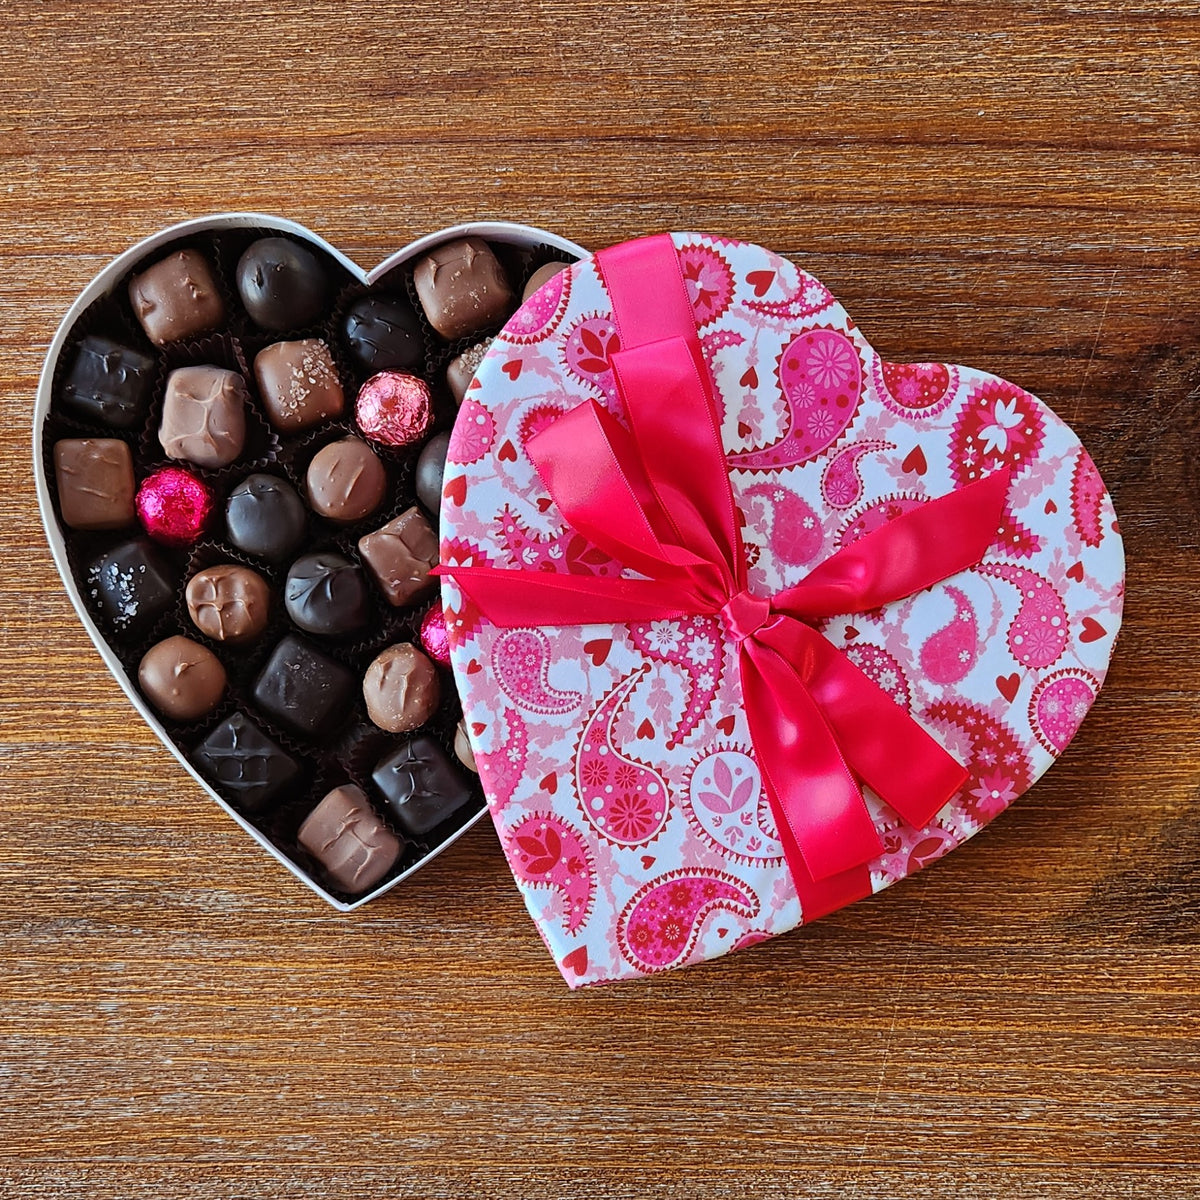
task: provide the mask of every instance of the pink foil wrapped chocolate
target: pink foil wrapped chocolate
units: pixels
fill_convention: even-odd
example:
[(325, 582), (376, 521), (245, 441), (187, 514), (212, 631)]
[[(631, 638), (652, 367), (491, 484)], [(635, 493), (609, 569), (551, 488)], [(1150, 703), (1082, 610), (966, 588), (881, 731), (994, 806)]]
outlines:
[[(885, 363), (820, 281), (760, 247), (690, 233), (628, 244), (563, 270), (530, 298), (495, 340), (464, 398), (446, 461), (441, 527), (444, 602), (464, 717), (493, 819), (528, 907), (569, 986), (633, 977), (717, 956), (786, 931), (904, 877), (963, 843), (1026, 790), (1067, 746), (1102, 685), (1122, 615), (1124, 557), (1114, 512), (1098, 471), (1072, 431), (1039, 400), (1012, 383), (963, 366)], [(682, 497), (704, 472), (703, 428), (708, 411), (721, 484)], [(501, 569), (523, 595), (500, 616), (484, 568)], [(936, 570), (903, 563), (910, 531)], [(582, 623), (566, 622), (561, 594), (575, 589)], [(687, 528), (706, 512), (719, 555), (705, 554), (706, 530)], [(638, 263), (650, 263), (662, 278), (638, 279)], [(955, 532), (971, 505), (972, 537)]]

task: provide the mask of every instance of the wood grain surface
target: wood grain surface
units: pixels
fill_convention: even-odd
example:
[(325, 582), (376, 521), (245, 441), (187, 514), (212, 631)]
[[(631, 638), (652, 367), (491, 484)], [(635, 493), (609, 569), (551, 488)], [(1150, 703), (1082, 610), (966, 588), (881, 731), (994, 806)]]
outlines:
[[(1200, 1197), (1200, 616), (1200, 5), (1182, 0), (924, 0), (466, 3), (0, 0), (0, 489), (0, 1196), (14, 1198), (551, 1197)], [(740, 956), (637, 984), (569, 994), (529, 922), (489, 825), (481, 825), (407, 884), (352, 915), (337, 915), (258, 850), (200, 791), (136, 717), (77, 622), (52, 566), (35, 507), (28, 446), (35, 383), (52, 330), (76, 293), (114, 253), (174, 220), (235, 208), (295, 217), (368, 266), (416, 234), (476, 216), (528, 220), (595, 247), (659, 228), (698, 228), (759, 241), (805, 264), (830, 286), (887, 358), (965, 361), (1024, 383), (1076, 426), (1116, 496), (1130, 560), (1127, 621), (1107, 688), (1067, 755), (1016, 807), (952, 858), (886, 894)]]

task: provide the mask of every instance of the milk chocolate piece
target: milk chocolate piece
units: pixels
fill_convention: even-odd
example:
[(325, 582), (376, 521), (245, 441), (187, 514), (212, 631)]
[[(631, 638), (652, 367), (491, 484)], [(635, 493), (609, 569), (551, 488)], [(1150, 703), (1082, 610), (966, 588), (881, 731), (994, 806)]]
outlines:
[(366, 583), (361, 569), (349, 560), (332, 551), (322, 551), (300, 557), (290, 568), (284, 588), (284, 602), (287, 613), (294, 623), (307, 632), (328, 636), (337, 636), (361, 630), (368, 621), (370, 613)]
[(349, 307), (343, 320), (343, 333), (352, 353), (363, 368), (372, 373), (387, 370), (419, 370), (423, 357), (423, 348), (418, 319), (408, 303), (398, 298), (379, 296), (363, 296)]
[(221, 663), (209, 649), (185, 637), (173, 636), (155, 644), (142, 658), (138, 670), (138, 682), (144, 695), (161, 714), (177, 721), (194, 721), (212, 711), (220, 701), (226, 685), (226, 673)]
[(454, 751), (461, 763), (474, 773), (478, 774), (478, 767), (465, 725), (465, 720), (460, 720), (455, 730), (454, 743)]
[(436, 435), (423, 448), (417, 462), (415, 473), (415, 489), (417, 497), (427, 510), (436, 517), (440, 516), (442, 486), (450, 436), (447, 432)]
[(307, 511), (298, 494), (286, 481), (268, 474), (256, 473), (248, 476), (232, 490), (226, 505), (226, 524), (229, 538), (233, 545), (245, 553), (273, 561), (281, 561), (290, 555), (303, 541), (307, 523)]
[(205, 332), (219, 326), (224, 320), (224, 305), (208, 262), (198, 251), (188, 249), (174, 253), (129, 280), (129, 297), (135, 314), (149, 339), (160, 346)]
[(301, 329), (317, 321), (328, 300), (329, 280), (323, 264), (311, 250), (287, 238), (269, 237), (257, 240), (248, 247), (239, 260), (236, 271), (236, 285), (246, 311), (258, 326), (276, 332)]
[(560, 262), (548, 262), (537, 268), (524, 285), (521, 298), (522, 304), (526, 301), (548, 281), (566, 268), (568, 264)]
[(310, 506), (319, 514), (339, 523), (349, 523), (366, 517), (381, 504), (387, 488), (387, 476), (384, 466), (372, 449), (359, 438), (349, 437), (323, 447), (314, 457), (305, 476)]
[(135, 485), (131, 452), (126, 443), (113, 439), (61, 439), (54, 444), (55, 477), (63, 523), (76, 530), (108, 530), (121, 528), (132, 523), (135, 516), (134, 497)]
[(246, 435), (245, 408), (250, 397), (244, 380), (237, 372), (213, 366), (200, 365), (180, 368), (171, 372), (167, 379), (159, 439), (166, 454), (173, 459), (183, 459), (201, 467), (218, 468), (234, 462), (242, 453)]
[(277, 342), (263, 350), (254, 359), (254, 373), (270, 423), (280, 432), (291, 433), (306, 429), (342, 414), (345, 403), (343, 388), (327, 344), (319, 338)]
[(456, 403), (460, 405), (472, 380), (494, 339), (489, 338), (472, 346), (450, 361), (446, 370), (446, 382)]
[(262, 633), (267, 624), (270, 606), (270, 590), (265, 580), (258, 573), (247, 567), (234, 564), (223, 564), (204, 569), (196, 573), (187, 584), (185, 597), (189, 615), (196, 628), (214, 640), (236, 644), (251, 641)]
[(345, 784), (330, 791), (300, 826), (297, 836), (300, 845), (319, 862), (327, 879), (335, 888), (350, 894), (360, 894), (381, 881), (400, 857), (404, 845), (384, 824), (361, 788), (353, 784)]
[(390, 604), (394, 606), (408, 605), (431, 593), (436, 586), (436, 579), (429, 574), (439, 561), (438, 539), (423, 514), (414, 505), (378, 530), (361, 538), (358, 543), (359, 553)]
[(156, 371), (154, 358), (104, 337), (90, 335), (81, 340), (60, 394), (63, 407), (71, 414), (83, 420), (98, 422), (114, 429), (131, 429), (139, 425), (146, 411)]
[(396, 750), (379, 761), (371, 778), (384, 797), (389, 811), (403, 831), (411, 837), (420, 838), (451, 817), (471, 801), (471, 790), (459, 771), (451, 764), (438, 742), (429, 734), (418, 734), (408, 739)]
[(445, 339), (453, 340), (500, 323), (513, 310), (515, 297), (495, 255), (482, 238), (468, 237), (439, 246), (416, 264), (413, 279), (420, 303), (432, 327)]
[(255, 703), (266, 716), (280, 725), (303, 736), (316, 737), (329, 732), (346, 717), (356, 686), (356, 680), (349, 670), (299, 637), (289, 634), (278, 643), (256, 680), (252, 693)]
[(393, 733), (407, 732), (422, 726), (436, 711), (440, 698), (440, 687), (437, 669), (427, 656), (409, 642), (386, 647), (368, 666), (363, 683), (363, 694), (369, 717), (380, 728)]
[(89, 591), (104, 617), (119, 634), (138, 634), (145, 632), (171, 605), (175, 596), (174, 574), (156, 548), (145, 538), (138, 538), (118, 545), (94, 560), (87, 572)]
[(192, 759), (202, 775), (215, 785), (217, 790), (241, 810), (250, 814), (262, 813), (282, 791), (300, 780), (300, 764), (244, 715), (238, 711), (220, 723), (193, 752)]

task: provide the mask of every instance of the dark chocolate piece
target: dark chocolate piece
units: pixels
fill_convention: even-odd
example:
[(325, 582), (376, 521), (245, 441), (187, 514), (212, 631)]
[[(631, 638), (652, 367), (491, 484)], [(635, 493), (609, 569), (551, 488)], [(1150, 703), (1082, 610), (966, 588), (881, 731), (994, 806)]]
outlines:
[(284, 589), (284, 602), (287, 613), (294, 623), (307, 632), (328, 636), (336, 636), (357, 631), (365, 626), (369, 618), (368, 594), (362, 569), (342, 556), (328, 550), (300, 557), (290, 567)]
[(358, 543), (359, 553), (390, 604), (394, 606), (408, 605), (431, 593), (436, 586), (436, 579), (429, 574), (439, 561), (438, 539), (424, 515), (414, 505), (378, 530), (361, 538)]
[(471, 789), (434, 738), (428, 734), (418, 734), (408, 739), (396, 750), (381, 760), (372, 773), (372, 779), (384, 797), (389, 810), (401, 828), (410, 836), (420, 838), (463, 808), (471, 799)]
[(85, 421), (95, 421), (115, 429), (131, 429), (139, 425), (145, 414), (156, 371), (154, 358), (104, 337), (89, 335), (80, 342), (71, 368), (63, 383), (60, 395), (63, 406), (69, 413)]
[(173, 459), (183, 459), (202, 467), (217, 468), (233, 463), (243, 452), (246, 431), (245, 410), (249, 395), (244, 379), (236, 372), (214, 366), (200, 365), (173, 370), (167, 379), (159, 439), (166, 454)]
[(381, 881), (399, 858), (404, 844), (385, 826), (361, 788), (353, 784), (345, 784), (330, 791), (300, 826), (297, 836), (300, 845), (319, 862), (329, 882), (338, 889), (349, 894), (360, 894)]
[(306, 509), (298, 494), (286, 481), (271, 475), (256, 473), (247, 477), (231, 491), (226, 507), (226, 521), (229, 539), (234, 546), (246, 553), (274, 561), (285, 559), (299, 546), (304, 537), (307, 521)]
[(349, 523), (366, 517), (381, 504), (387, 488), (387, 476), (384, 466), (373, 450), (361, 439), (348, 437), (323, 447), (310, 462), (306, 475), (309, 503), (315, 512), (339, 523)]
[(129, 280), (129, 297), (134, 312), (150, 341), (160, 346), (208, 331), (222, 324), (225, 315), (224, 306), (208, 261), (196, 250), (183, 250), (170, 255)]
[(311, 250), (287, 238), (267, 237), (252, 243), (242, 255), (236, 268), (236, 285), (246, 311), (254, 322), (261, 327), (276, 332), (302, 329), (317, 321), (326, 305), (329, 291), (329, 280), (323, 264)]
[(372, 373), (391, 369), (408, 370), (419, 369), (423, 358), (423, 349), (419, 321), (408, 303), (397, 298), (381, 296), (363, 296), (349, 307), (343, 321), (343, 332), (349, 348), (362, 367)]
[(415, 472), (415, 489), (417, 497), (427, 510), (437, 519), (440, 515), (442, 486), (450, 437), (450, 433), (441, 433), (432, 438), (423, 448), (418, 459)]
[(494, 339), (489, 338), (472, 346), (450, 361), (446, 370), (446, 382), (455, 402), (460, 405), (472, 380)]
[(537, 268), (531, 275), (524, 286), (521, 298), (522, 304), (526, 301), (543, 285), (566, 268), (568, 264), (560, 262), (548, 262)]
[(155, 645), (142, 657), (138, 670), (138, 681), (144, 695), (161, 714), (177, 721), (195, 721), (212, 711), (220, 701), (226, 687), (226, 672), (212, 651), (184, 636), (171, 636)]
[(432, 327), (445, 339), (453, 340), (501, 323), (514, 307), (515, 297), (497, 258), (485, 241), (477, 237), (468, 237), (439, 246), (416, 264), (413, 279), (419, 300)]
[(349, 670), (302, 639), (290, 634), (278, 643), (256, 680), (252, 693), (255, 702), (266, 716), (285, 728), (305, 736), (315, 737), (328, 732), (346, 717), (356, 686), (356, 679)]
[(368, 666), (363, 683), (363, 694), (369, 717), (380, 728), (393, 733), (409, 732), (423, 725), (436, 711), (440, 698), (440, 687), (437, 669), (431, 659), (410, 643), (401, 643), (385, 648)]
[(98, 603), (101, 613), (116, 631), (123, 634), (142, 634), (170, 607), (176, 595), (174, 573), (148, 539), (138, 538), (115, 546), (92, 563), (87, 573), (90, 596)]
[(185, 596), (189, 616), (196, 628), (214, 640), (236, 644), (251, 641), (262, 633), (267, 624), (270, 607), (270, 590), (265, 580), (258, 573), (247, 567), (234, 564), (222, 564), (198, 571), (187, 584)]
[(250, 814), (262, 813), (285, 788), (298, 782), (301, 775), (300, 764), (244, 715), (238, 711), (220, 723), (193, 751), (192, 760), (202, 774), (236, 807)]
[(112, 439), (62, 439), (54, 444), (55, 475), (62, 519), (68, 527), (79, 530), (108, 530), (121, 528), (132, 523), (135, 516), (134, 496), (135, 484), (131, 452), (125, 442)]
[(318, 337), (293, 341), (278, 342), (267, 347), (256, 356), (253, 369), (267, 415), (273, 427), (284, 433), (298, 432), (342, 414), (345, 404), (343, 388), (327, 344)]

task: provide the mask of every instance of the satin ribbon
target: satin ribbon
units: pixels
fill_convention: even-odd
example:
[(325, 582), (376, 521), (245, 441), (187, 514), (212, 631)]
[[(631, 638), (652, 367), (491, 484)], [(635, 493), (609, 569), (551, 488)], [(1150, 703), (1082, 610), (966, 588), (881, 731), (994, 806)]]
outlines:
[(871, 892), (867, 864), (884, 851), (860, 787), (865, 783), (913, 827), (925, 825), (964, 784), (968, 773), (927, 732), (811, 625), (822, 618), (872, 610), (915, 593), (978, 562), (996, 537), (1008, 489), (1009, 472), (1002, 471), (915, 508), (837, 552), (795, 585), (768, 599), (748, 591), (746, 561), (721, 438), (719, 411), (671, 237), (659, 234), (603, 251), (595, 259), (612, 301), (621, 349), (610, 356), (615, 379), (629, 418), (629, 430), (593, 400), (582, 403), (529, 440), (526, 450), (568, 525), (642, 578), (612, 578), (480, 567), (443, 566), (489, 621), (501, 627), (631, 623), (696, 615), (720, 616), (736, 649), (753, 748), (807, 921)]

